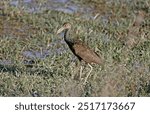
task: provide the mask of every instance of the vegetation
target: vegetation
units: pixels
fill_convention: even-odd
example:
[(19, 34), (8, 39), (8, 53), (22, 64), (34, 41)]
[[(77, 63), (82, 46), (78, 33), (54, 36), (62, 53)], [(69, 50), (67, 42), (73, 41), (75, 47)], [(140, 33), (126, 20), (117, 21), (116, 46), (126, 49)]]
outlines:
[[(71, 3), (82, 5), (84, 3), (84, 7), (93, 8), (92, 17), (87, 14), (90, 18), (84, 18), (85, 13), (77, 12), (69, 14), (58, 11), (48, 10), (44, 10), (41, 12), (28, 12), (22, 7), (15, 7), (10, 4), (10, 0), (0, 1), (0, 76), (0, 96), (150, 96), (150, 21), (150, 4), (149, 0), (127, 0), (123, 2), (116, 0), (112, 1), (108, 0), (86, 0), (88, 1), (80, 0)], [(78, 37), (104, 58), (104, 64), (101, 66), (97, 65), (93, 65), (93, 70), (85, 86), (83, 82), (89, 70), (88, 65), (82, 64), (84, 67), (82, 79), (79, 79), (79, 74), (80, 66), (77, 65), (78, 61), (65, 44), (62, 37), (55, 34), (59, 27), (61, 27), (64, 22), (69, 22), (73, 25), (71, 37)], [(45, 2), (41, 2), (43, 5), (46, 1)]]

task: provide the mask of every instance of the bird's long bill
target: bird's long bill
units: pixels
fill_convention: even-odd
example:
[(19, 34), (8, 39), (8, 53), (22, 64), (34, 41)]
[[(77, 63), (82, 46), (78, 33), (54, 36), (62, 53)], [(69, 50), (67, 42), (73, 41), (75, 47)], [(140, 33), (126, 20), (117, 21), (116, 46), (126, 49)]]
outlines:
[(64, 29), (64, 27), (61, 27), (57, 32), (57, 34), (61, 33)]

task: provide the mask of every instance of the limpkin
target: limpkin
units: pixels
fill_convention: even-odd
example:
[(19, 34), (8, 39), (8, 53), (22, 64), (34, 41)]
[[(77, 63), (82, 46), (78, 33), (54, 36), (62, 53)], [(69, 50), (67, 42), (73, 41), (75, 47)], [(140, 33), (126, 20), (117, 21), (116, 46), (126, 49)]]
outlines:
[[(95, 52), (91, 49), (84, 43), (81, 40), (77, 39), (70, 38), (69, 33), (71, 32), (69, 32), (71, 28), (71, 24), (69, 23), (64, 23), (62, 27), (57, 31), (57, 34), (61, 33), (62, 32), (63, 32), (63, 36), (65, 41), (69, 47), (70, 49), (73, 53), (79, 60), (80, 62), (83, 61), (89, 65), (90, 66), (90, 70), (85, 79), (84, 83), (86, 83), (87, 80), (93, 68), (91, 65), (93, 63), (98, 64), (102, 64), (102, 60), (96, 52)], [(80, 78), (81, 76), (82, 71), (82, 67), (81, 65), (80, 74)]]

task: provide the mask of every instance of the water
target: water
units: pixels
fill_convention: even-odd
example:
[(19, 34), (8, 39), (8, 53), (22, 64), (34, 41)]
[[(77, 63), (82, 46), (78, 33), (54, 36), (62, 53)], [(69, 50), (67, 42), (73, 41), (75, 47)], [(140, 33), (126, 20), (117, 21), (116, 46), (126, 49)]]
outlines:
[[(40, 12), (44, 10), (50, 10), (61, 11), (65, 13), (74, 13), (78, 12), (82, 13), (86, 13), (86, 12), (90, 13), (90, 12), (88, 12), (92, 9), (85, 7), (81, 6), (77, 4), (72, 3), (71, 0), (47, 0), (45, 3), (44, 0), (41, 4), (39, 1), (39, 4), (37, 0), (37, 2), (34, 0), (25, 0), (21, 1), (17, 0), (12, 0), (10, 3), (10, 5), (12, 5), (16, 7), (23, 7), (26, 11), (31, 13), (35, 12), (37, 12), (35, 13)], [(91, 12), (91, 13), (91, 14), (93, 13)]]
[(9, 60), (0, 60), (0, 65), (11, 65), (13, 63)]
[[(57, 40), (52, 42), (48, 45), (47, 49), (41, 49), (40, 51), (34, 50), (31, 51), (31, 50), (24, 51), (22, 54), (23, 54), (23, 56), (32, 60), (37, 59), (45, 59), (47, 57), (53, 57), (54, 55), (59, 56), (59, 55), (67, 53), (68, 49), (66, 43), (65, 44), (64, 40), (58, 40), (60, 39)], [(61, 46), (58, 46), (59, 45)]]

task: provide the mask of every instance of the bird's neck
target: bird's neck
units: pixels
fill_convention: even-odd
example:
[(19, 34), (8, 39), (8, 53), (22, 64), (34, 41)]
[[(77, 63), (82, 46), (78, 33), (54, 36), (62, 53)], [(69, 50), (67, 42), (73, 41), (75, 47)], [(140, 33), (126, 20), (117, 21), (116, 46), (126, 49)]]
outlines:
[(70, 37), (70, 33), (69, 35), (70, 30), (68, 29), (67, 28), (64, 32), (64, 40), (67, 42), (72, 43), (73, 41), (72, 37), (71, 39)]

